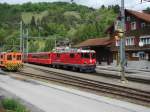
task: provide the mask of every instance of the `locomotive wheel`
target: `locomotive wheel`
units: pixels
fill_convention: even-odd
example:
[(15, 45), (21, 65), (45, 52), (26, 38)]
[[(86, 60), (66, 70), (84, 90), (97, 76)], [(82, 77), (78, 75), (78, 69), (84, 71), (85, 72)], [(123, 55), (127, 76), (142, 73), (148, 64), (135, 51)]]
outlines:
[(51, 68), (52, 68), (52, 65), (46, 65)]
[(53, 65), (52, 64), (52, 68), (55, 68), (57, 66)]
[(56, 65), (56, 68), (59, 69), (61, 67), (58, 65)]
[(77, 71), (77, 68), (76, 67), (72, 67), (73, 72), (74, 71)]
[(78, 71), (83, 72), (83, 69), (81, 68), (78, 69), (80, 70)]

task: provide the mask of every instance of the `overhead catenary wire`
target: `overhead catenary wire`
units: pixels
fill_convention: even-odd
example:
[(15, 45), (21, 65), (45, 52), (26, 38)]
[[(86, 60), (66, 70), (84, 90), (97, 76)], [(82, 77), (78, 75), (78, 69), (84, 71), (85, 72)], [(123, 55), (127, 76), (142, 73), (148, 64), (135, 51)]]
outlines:
[[(150, 2), (146, 1), (142, 1), (142, 2), (137, 3), (133, 5), (127, 6), (132, 9), (133, 9), (138, 6), (141, 5), (149, 3), (150, 5)], [(137, 10), (135, 11), (141, 11), (141, 9)]]

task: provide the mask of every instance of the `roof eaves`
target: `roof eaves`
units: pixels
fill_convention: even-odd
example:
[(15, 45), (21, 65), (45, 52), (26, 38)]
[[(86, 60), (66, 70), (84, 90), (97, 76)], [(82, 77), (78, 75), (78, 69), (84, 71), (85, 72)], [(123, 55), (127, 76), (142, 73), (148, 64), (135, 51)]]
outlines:
[[(150, 22), (150, 18), (150, 14), (148, 14), (140, 12), (127, 9), (126, 10), (127, 12), (133, 15), (138, 18), (148, 22)], [(140, 15), (142, 15), (149, 16), (149, 18), (143, 18), (145, 17)]]

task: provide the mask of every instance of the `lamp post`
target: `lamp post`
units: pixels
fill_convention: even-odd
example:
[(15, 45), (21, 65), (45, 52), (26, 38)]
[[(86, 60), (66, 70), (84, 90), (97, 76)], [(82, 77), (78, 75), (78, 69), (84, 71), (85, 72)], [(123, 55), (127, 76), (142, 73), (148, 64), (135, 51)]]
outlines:
[(121, 25), (122, 29), (121, 27), (122, 31), (122, 38), (120, 40), (120, 60), (121, 74), (121, 81), (124, 81), (122, 82), (126, 81), (125, 74), (125, 15), (124, 4), (124, 0), (121, 0)]

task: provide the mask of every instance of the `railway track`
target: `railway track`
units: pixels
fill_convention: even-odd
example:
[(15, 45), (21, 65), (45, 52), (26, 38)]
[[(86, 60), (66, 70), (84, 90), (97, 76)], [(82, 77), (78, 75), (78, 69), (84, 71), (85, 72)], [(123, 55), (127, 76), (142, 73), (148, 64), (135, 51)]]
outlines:
[[(126, 79), (129, 81), (137, 82), (145, 84), (150, 84), (150, 79), (149, 78), (137, 77), (130, 75), (130, 73), (137, 73), (135, 72), (128, 72), (130, 71), (126, 72), (127, 73), (129, 74), (126, 74)], [(108, 72), (108, 74), (104, 73), (96, 72), (97, 73), (93, 73), (93, 75), (100, 75), (104, 77), (108, 77), (113, 78), (120, 79), (120, 75), (118, 75), (109, 74)], [(102, 69), (105, 70), (110, 71), (114, 71), (118, 72), (118, 73), (119, 74), (119, 73), (119, 71), (106, 69)]]
[(73, 86), (89, 90), (102, 93), (109, 94), (121, 97), (122, 98), (127, 98), (131, 100), (133, 100), (133, 102), (139, 101), (141, 105), (142, 104), (150, 106), (150, 92), (148, 92), (136, 89), (126, 87), (122, 86), (116, 85), (111, 84), (98, 81), (96, 81), (88, 79), (75, 76), (67, 75), (68, 74), (59, 73), (52, 71), (31, 67), (34, 69), (43, 72), (43, 74), (42, 75), (30, 73), (24, 72), (18, 72), (17, 74), (23, 75), (26, 76), (31, 77), (48, 81), (52, 81), (56, 82)]

